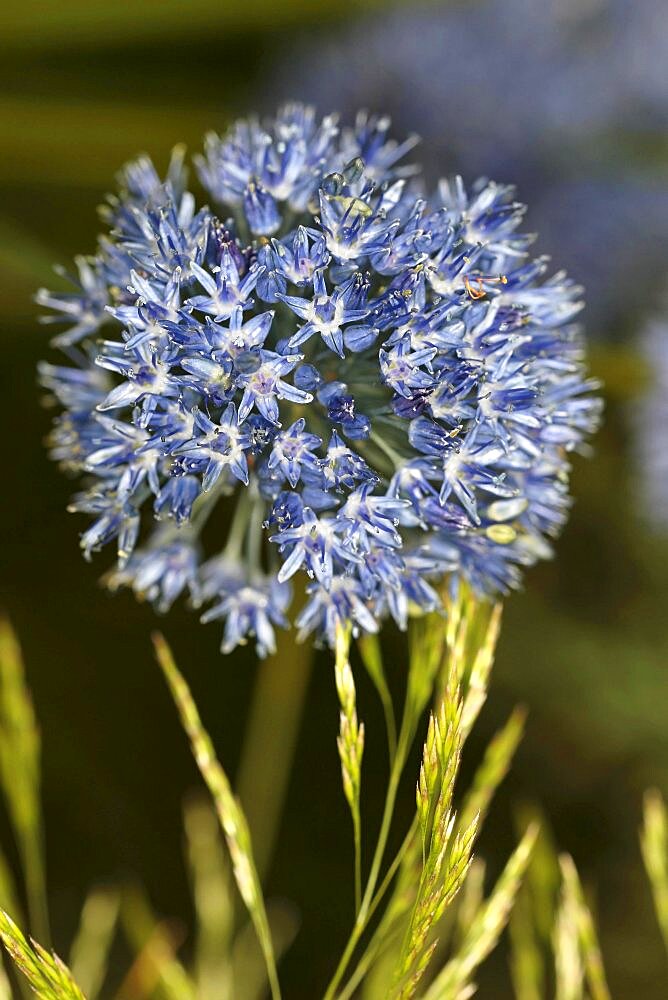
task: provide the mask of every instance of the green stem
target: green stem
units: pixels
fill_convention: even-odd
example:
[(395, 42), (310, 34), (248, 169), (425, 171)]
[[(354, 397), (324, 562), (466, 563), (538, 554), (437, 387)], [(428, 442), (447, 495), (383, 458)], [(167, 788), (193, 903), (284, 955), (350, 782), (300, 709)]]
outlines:
[[(375, 960), (382, 945), (387, 946), (393, 935), (389, 935), (391, 936), (383, 942), (374, 936), (369, 942), (362, 955), (349, 981), (337, 996), (337, 1000), (348, 1000), (353, 994), (366, 975)], [(397, 934), (396, 930), (392, 933), (396, 938)]]
[(222, 554), (231, 561), (239, 561), (241, 556), (246, 529), (250, 514), (250, 505), (242, 500), (242, 498), (238, 498), (228, 533), (227, 540)]
[(325, 993), (324, 1000), (332, 1000), (369, 920), (375, 891), (390, 830), (399, 783), (407, 755), (411, 725), (410, 712), (405, 709), (396, 753), (390, 774), (381, 823), (377, 842), (364, 894), (354, 926), (338, 965)]
[(391, 883), (403, 858), (415, 835), (417, 827), (417, 817), (415, 817), (397, 853), (373, 899), (368, 911), (368, 919), (370, 919), (380, 903)]
[(25, 833), (22, 844), (27, 898), (31, 930), (36, 939), (48, 949), (50, 943), (50, 934), (48, 910), (46, 896), (46, 885), (41, 834), (38, 829), (32, 829)]
[(397, 752), (397, 740), (396, 725), (393, 706), (390, 698), (381, 697), (382, 706), (385, 718), (388, 746), (388, 752), (390, 767), (393, 763)]
[(216, 506), (224, 487), (223, 483), (219, 481), (211, 490), (206, 493), (201, 493), (194, 503), (191, 514), (190, 522), (190, 526), (195, 533), (199, 535)]
[(370, 634), (365, 634), (356, 641), (365, 667), (379, 695), (384, 714), (387, 737), (389, 765), (391, 769), (396, 754), (397, 744), (397, 734), (394, 707), (383, 669), (381, 651), (377, 636)]
[(362, 891), (362, 875), (361, 852), (361, 826), (359, 808), (357, 808), (353, 814), (354, 849), (355, 863), (355, 910), (356, 916), (359, 912), (361, 907)]
[(296, 745), (313, 658), (311, 645), (295, 645), (290, 633), (279, 637), (277, 652), (260, 663), (243, 748), (237, 786), (252, 835), (257, 869), (261, 878), (266, 874), (272, 855)]
[[(344, 988), (338, 995), (337, 1000), (348, 1000), (368, 970), (373, 961), (382, 942), (381, 940), (384, 924), (382, 919), (368, 943), (350, 979)], [(417, 824), (417, 818), (415, 818), (405, 838), (374, 897), (368, 910), (367, 921), (370, 920), (383, 898), (395, 876), (403, 858), (415, 835)]]
[(255, 501), (252, 505), (249, 528), (246, 538), (247, 549), (246, 554), (249, 579), (253, 579), (255, 575), (261, 570), (261, 558), (263, 534), (262, 521), (262, 514), (265, 506), (260, 502)]
[(394, 464), (395, 468), (399, 468), (403, 465), (405, 461), (382, 437), (382, 436), (374, 432), (371, 432), (370, 439)]

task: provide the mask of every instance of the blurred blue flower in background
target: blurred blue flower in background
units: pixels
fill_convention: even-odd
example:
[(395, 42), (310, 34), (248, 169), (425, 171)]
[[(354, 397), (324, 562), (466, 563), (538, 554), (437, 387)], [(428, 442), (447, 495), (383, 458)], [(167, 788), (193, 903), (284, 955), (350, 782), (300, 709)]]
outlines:
[[(278, 92), (290, 96), (304, 92), (323, 109), (335, 104), (348, 114), (361, 105), (388, 112), (399, 129), (418, 131), (425, 141), (423, 155), (428, 172), (441, 174), (444, 170), (476, 176), (484, 173), (516, 184), (521, 197), (531, 202), (531, 224), (541, 235), (540, 249), (558, 250), (560, 261), (588, 288), (588, 323), (594, 335), (612, 336), (614, 327), (650, 302), (668, 250), (668, 186), (664, 173), (630, 156), (631, 145), (663, 143), (668, 120), (668, 78), (663, 69), (668, 43), (668, 20), (662, 0), (584, 0), (546, 0), (479, 0), (465, 4), (412, 4), (385, 11), (383, 18), (367, 16), (327, 40), (320, 36), (297, 52), (284, 53), (276, 70)], [(630, 157), (623, 157), (625, 133)]]
[(645, 520), (654, 531), (664, 534), (668, 531), (668, 451), (666, 447), (666, 428), (668, 424), (668, 315), (665, 307), (662, 313), (658, 313), (647, 322), (639, 337), (639, 348), (648, 370), (648, 383), (641, 398), (635, 400), (629, 409), (635, 453), (635, 464), (640, 484)]

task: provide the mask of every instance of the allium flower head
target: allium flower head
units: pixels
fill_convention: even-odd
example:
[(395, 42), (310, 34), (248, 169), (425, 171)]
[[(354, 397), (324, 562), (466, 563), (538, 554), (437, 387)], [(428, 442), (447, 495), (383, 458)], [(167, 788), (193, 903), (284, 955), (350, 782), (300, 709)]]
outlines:
[(42, 365), (42, 381), (63, 407), (52, 432), (53, 457), (87, 481), (70, 508), (93, 516), (80, 541), (86, 557), (110, 542), (117, 546), (118, 566), (106, 577), (112, 586), (127, 585), (165, 610), (185, 591), (207, 620), (225, 620), (224, 651), (254, 635), (261, 655), (274, 649), (274, 625), (285, 625), (291, 578), (306, 573), (307, 600), (297, 616), (298, 629), (332, 641), (337, 622), (373, 632), (388, 614), (403, 628), (410, 614), (439, 607), (443, 581), (467, 580), (477, 591), (490, 595), (519, 585), (522, 567), (550, 554), (549, 540), (559, 532), (568, 512), (568, 457), (596, 427), (600, 406), (582, 369), (582, 346), (576, 325), (581, 290), (561, 273), (547, 277), (548, 261), (529, 257), (531, 239), (520, 231), (524, 211), (511, 188), (480, 179), (468, 191), (459, 178), (442, 181), (435, 192), (427, 192), (402, 160), (415, 142), (390, 139), (388, 120), (360, 115), (350, 129), (301, 105), (288, 105), (270, 122), (242, 121), (221, 138), (210, 134), (196, 166), (214, 207), (198, 209), (187, 188), (182, 153), (175, 154), (164, 182), (145, 157), (126, 168), (105, 213), (112, 227), (93, 257), (79, 260), (75, 293), (38, 295), (67, 326), (54, 342), (67, 352), (68, 366)]

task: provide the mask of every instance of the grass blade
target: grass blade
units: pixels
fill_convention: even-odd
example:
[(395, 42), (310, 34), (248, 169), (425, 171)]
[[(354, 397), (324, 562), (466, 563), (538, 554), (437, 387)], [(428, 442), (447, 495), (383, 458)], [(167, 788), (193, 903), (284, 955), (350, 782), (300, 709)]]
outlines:
[[(233, 956), (234, 982), (235, 991), (229, 995), (229, 1000), (240, 998), (244, 1000), (260, 1000), (267, 995), (267, 976), (266, 967), (252, 926), (249, 921), (238, 933), (234, 943)], [(269, 900), (267, 904), (267, 912), (276, 954), (278, 958), (290, 947), (297, 933), (299, 921), (294, 907), (284, 900)], [(217, 990), (197, 1000), (221, 1000), (221, 994)]]
[(525, 880), (517, 895), (509, 923), (509, 931), (511, 948), (510, 965), (513, 987), (516, 1000), (540, 1000), (544, 997), (545, 977), (545, 967), (533, 919), (530, 891)]
[(133, 887), (124, 893), (121, 904), (120, 917), (128, 940), (136, 955), (135, 960), (125, 977), (117, 994), (117, 1000), (167, 1000), (196, 1000), (195, 986), (187, 971), (177, 957), (176, 953), (185, 935), (180, 926), (168, 921), (160, 921), (155, 917), (147, 900), (139, 888)]
[(83, 906), (78, 931), (72, 946), (70, 961), (73, 976), (83, 989), (90, 1000), (95, 1000), (99, 993), (106, 975), (110, 949), (117, 924), (120, 906), (120, 893), (115, 889), (101, 888), (91, 891)]
[(462, 945), (484, 900), (484, 886), (486, 871), (485, 861), (476, 857), (472, 862), (461, 892), (458, 902), (455, 924), (453, 930), (456, 951)]
[(553, 939), (555, 962), (556, 990), (555, 1000), (584, 1000), (584, 965), (579, 941), (578, 922), (578, 909), (577, 902), (568, 884), (563, 880), (560, 899), (555, 921)]
[(486, 814), (493, 796), (509, 770), (514, 755), (523, 734), (526, 712), (521, 708), (516, 708), (510, 716), (504, 727), (496, 734), (488, 746), (482, 762), (474, 775), (473, 783), (464, 801), (459, 817), (460, 829), (469, 826), (475, 816), (479, 816), (481, 825)]
[(3, 965), (0, 962), (0, 1000), (13, 1000), (11, 986)]
[(385, 674), (380, 643), (377, 635), (370, 633), (364, 633), (357, 639), (357, 644), (363, 664), (377, 691), (382, 705), (386, 726), (390, 764), (394, 761), (397, 747), (397, 731), (394, 707)]
[(565, 895), (573, 902), (569, 904), (569, 910), (575, 914), (578, 940), (584, 964), (585, 974), (592, 1000), (610, 1000), (610, 994), (607, 984), (594, 921), (586, 902), (575, 864), (569, 855), (563, 854), (559, 859)]
[(24, 667), (20, 647), (16, 636), (7, 619), (0, 618), (0, 777), (20, 852), (25, 878), (31, 927), (39, 939), (48, 944), (50, 939), (42, 842), (42, 823), (40, 803), (40, 737), (29, 691), (26, 684)]
[(234, 905), (232, 877), (222, 843), (217, 816), (210, 802), (198, 797), (187, 802), (184, 812), (187, 847), (197, 925), (196, 953), (195, 958), (197, 989), (203, 1000), (213, 1000), (217, 996), (227, 998), (233, 996), (233, 981), (231, 955), (234, 925)]
[(4, 852), (0, 848), (0, 908), (10, 912), (14, 913), (20, 922), (24, 922), (22, 910), (19, 904), (13, 874)]
[(641, 831), (641, 848), (644, 862), (651, 886), (657, 918), (666, 948), (668, 951), (668, 810), (658, 790), (650, 790), (645, 793), (643, 827)]
[(267, 967), (273, 999), (280, 1000), (280, 991), (273, 949), (262, 891), (252, 855), (251, 840), (246, 820), (240, 805), (233, 793), (228, 778), (216, 757), (212, 742), (202, 723), (190, 691), (175, 663), (169, 646), (159, 633), (154, 638), (155, 651), (180, 715), (183, 726), (190, 740), (195, 760), (212, 796), (231, 856), (236, 883), (254, 925)]
[(547, 951), (551, 946), (556, 915), (557, 899), (561, 884), (561, 875), (558, 860), (558, 852), (547, 818), (539, 807), (534, 804), (521, 803), (515, 810), (516, 828), (520, 837), (533, 824), (540, 828), (524, 883), (530, 897), (532, 918), (539, 942)]
[(459, 835), (455, 830), (455, 817), (451, 809), (455, 782), (459, 769), (462, 737), (461, 730), (463, 705), (456, 690), (448, 689), (437, 713), (431, 713), (417, 788), (417, 813), (422, 842), (423, 863), (416, 897), (394, 974), (394, 995), (399, 1000), (413, 996), (418, 983), (424, 974), (435, 947), (434, 928), (456, 895), (468, 871), (478, 818)]
[(276, 652), (258, 663), (255, 687), (243, 745), (237, 784), (238, 792), (253, 839), (255, 863), (262, 880), (271, 861), (294, 757), (314, 656), (313, 646), (309, 643), (295, 645), (292, 633), (280, 631)]

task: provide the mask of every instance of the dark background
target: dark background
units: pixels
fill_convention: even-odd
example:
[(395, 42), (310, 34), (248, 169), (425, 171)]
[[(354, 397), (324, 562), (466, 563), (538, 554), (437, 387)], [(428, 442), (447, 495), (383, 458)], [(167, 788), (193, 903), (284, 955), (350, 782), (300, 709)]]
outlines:
[[(578, 499), (555, 561), (530, 573), (525, 592), (509, 599), (490, 699), (470, 744), (465, 770), (470, 773), (486, 742), (518, 700), (530, 708), (527, 732), (511, 774), (492, 811), (480, 845), (495, 871), (514, 839), (511, 802), (538, 801), (595, 895), (613, 996), (665, 997), (666, 964), (636, 843), (643, 789), (652, 784), (668, 790), (668, 627), (668, 477), (657, 473), (666, 444), (665, 399), (643, 352), (643, 331), (651, 320), (668, 367), (668, 314), (662, 297), (668, 245), (668, 44), (668, 12), (657, 2), (413, 4), (294, 2), (210, 3), (203, 0), (126, 3), (24, 0), (4, 14), (0, 59), (0, 268), (2, 272), (2, 601), (21, 637), (42, 732), (48, 871), (56, 946), (66, 953), (84, 892), (92, 882), (139, 876), (160, 913), (191, 920), (188, 884), (182, 859), (181, 802), (198, 778), (149, 646), (155, 615), (125, 594), (110, 598), (96, 583), (108, 564), (106, 554), (87, 566), (76, 548), (82, 522), (64, 512), (73, 487), (47, 459), (42, 443), (50, 421), (36, 385), (35, 363), (53, 355), (30, 298), (38, 285), (52, 283), (51, 264), (92, 250), (99, 225), (95, 211), (122, 161), (146, 150), (162, 169), (176, 141), (196, 150), (205, 131), (285, 96), (316, 101), (323, 111), (367, 106), (392, 113), (399, 130), (423, 133), (422, 155), (432, 176), (457, 170), (519, 183), (519, 197), (529, 202), (528, 228), (542, 231), (541, 245), (588, 287), (592, 367), (606, 382), (607, 416), (591, 461), (577, 460), (572, 490)], [(311, 998), (323, 984), (350, 924), (350, 836), (335, 747), (337, 719), (331, 664), (323, 655), (314, 670), (269, 891), (296, 901), (304, 925), (283, 966), (287, 997)], [(197, 697), (224, 764), (234, 774), (257, 667), (250, 651), (220, 657), (218, 631), (178, 608), (161, 624)], [(366, 766), (367, 815), (373, 826), (383, 779), (382, 721), (372, 694), (362, 679), (358, 698), (369, 736)], [(511, 995), (503, 952), (481, 979), (481, 996)], [(392, 689), (399, 692), (404, 664), (390, 635)], [(409, 775), (401, 805), (407, 815), (414, 796)], [(3, 819), (2, 843), (11, 842)]]

